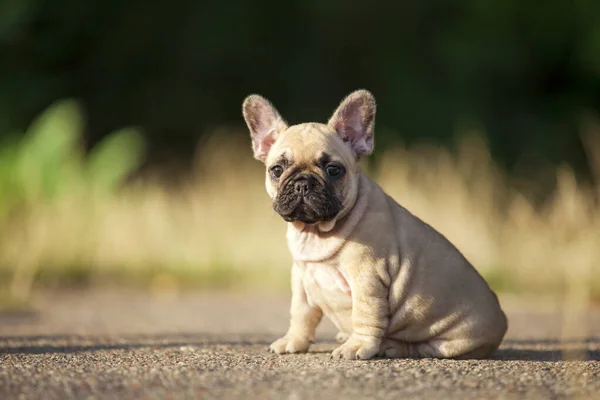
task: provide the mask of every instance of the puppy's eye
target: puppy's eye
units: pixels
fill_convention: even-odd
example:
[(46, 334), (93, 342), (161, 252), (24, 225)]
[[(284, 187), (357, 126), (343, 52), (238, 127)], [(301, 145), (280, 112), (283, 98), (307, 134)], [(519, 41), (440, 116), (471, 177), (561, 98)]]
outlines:
[(281, 166), (277, 165), (271, 167), (270, 171), (273, 178), (278, 178), (282, 175), (283, 171), (283, 169)]
[(333, 178), (341, 176), (343, 174), (344, 170), (342, 166), (335, 164), (331, 164), (326, 167), (326, 171), (329, 176)]

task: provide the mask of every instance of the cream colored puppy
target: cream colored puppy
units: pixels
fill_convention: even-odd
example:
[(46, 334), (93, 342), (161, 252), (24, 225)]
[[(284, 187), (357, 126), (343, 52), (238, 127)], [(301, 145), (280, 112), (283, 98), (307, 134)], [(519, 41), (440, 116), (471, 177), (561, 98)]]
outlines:
[(507, 320), (496, 297), (485, 281), (458, 250), (442, 235), (398, 204), (361, 171), (357, 161), (373, 151), (375, 100), (369, 91), (359, 90), (344, 99), (327, 124), (311, 123), (289, 126), (267, 100), (257, 95), (248, 96), (243, 104), (243, 114), (251, 134), (254, 156), (266, 164), (266, 187), (274, 208), (288, 223), (287, 242), (293, 258), (291, 316), (288, 333), (269, 347), (277, 354), (307, 351), (323, 314), (331, 319), (340, 331), (337, 338), (342, 344), (331, 354), (334, 358), (369, 359), (377, 355), (390, 357), (485, 358), (497, 349), (507, 331)]

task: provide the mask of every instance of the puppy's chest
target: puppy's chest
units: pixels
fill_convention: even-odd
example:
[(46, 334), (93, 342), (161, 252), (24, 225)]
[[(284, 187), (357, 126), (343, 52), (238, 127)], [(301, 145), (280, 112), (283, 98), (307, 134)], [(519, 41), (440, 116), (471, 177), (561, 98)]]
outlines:
[(333, 306), (339, 303), (348, 301), (351, 297), (351, 290), (346, 271), (336, 260), (329, 262), (304, 262), (304, 275), (303, 280), (304, 286), (309, 302), (309, 303), (323, 307), (328, 305)]

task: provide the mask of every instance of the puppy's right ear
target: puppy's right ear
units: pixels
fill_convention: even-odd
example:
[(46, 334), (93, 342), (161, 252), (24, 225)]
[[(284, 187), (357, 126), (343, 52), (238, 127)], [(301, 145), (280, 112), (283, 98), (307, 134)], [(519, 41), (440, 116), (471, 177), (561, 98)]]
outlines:
[(242, 108), (244, 118), (251, 134), (254, 157), (259, 160), (264, 162), (268, 154), (271, 147), (276, 140), (279, 134), (289, 126), (286, 123), (272, 104), (262, 96), (254, 94), (249, 96), (244, 100)]

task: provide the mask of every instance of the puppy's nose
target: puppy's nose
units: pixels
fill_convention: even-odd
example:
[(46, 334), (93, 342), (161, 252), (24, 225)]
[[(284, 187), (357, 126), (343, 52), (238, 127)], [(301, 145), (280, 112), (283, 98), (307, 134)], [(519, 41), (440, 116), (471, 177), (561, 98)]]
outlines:
[(313, 183), (311, 179), (307, 179), (306, 178), (298, 180), (294, 184), (294, 189), (297, 194), (304, 196), (310, 191), (314, 188), (314, 181)]

